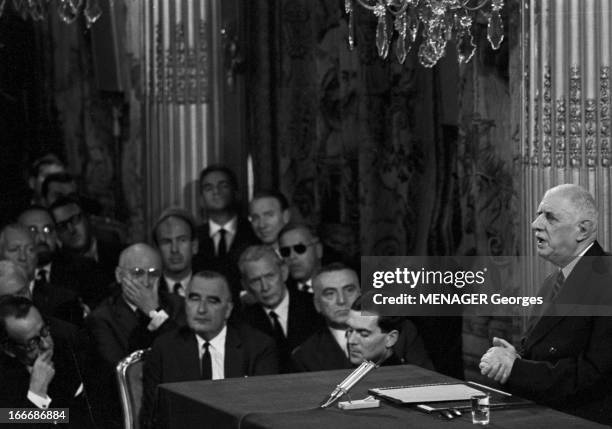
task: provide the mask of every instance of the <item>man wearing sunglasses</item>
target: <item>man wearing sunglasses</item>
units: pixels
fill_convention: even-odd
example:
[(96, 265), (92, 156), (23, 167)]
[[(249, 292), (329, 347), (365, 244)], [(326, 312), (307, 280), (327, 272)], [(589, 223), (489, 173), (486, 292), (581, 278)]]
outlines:
[(115, 382), (114, 370), (119, 361), (134, 351), (150, 347), (153, 341), (158, 335), (180, 325), (184, 319), (184, 307), (182, 298), (159, 287), (159, 281), (162, 274), (162, 260), (157, 250), (145, 243), (137, 243), (125, 249), (121, 254), (115, 272), (118, 291), (112, 296), (104, 300), (92, 313), (87, 321), (95, 347), (94, 353), (100, 367), (100, 396), (95, 402), (103, 406), (105, 427), (112, 427), (115, 422), (107, 420), (120, 417), (118, 391)]
[(114, 272), (122, 246), (118, 243), (98, 239), (93, 233), (88, 216), (81, 201), (75, 196), (61, 196), (51, 205), (49, 209), (55, 221), (57, 235), (62, 247), (56, 258), (59, 268), (56, 272), (56, 278), (59, 283), (70, 284), (70, 278), (77, 278), (81, 279), (79, 286), (84, 300), (92, 309), (98, 305), (100, 301), (108, 296), (112, 290), (108, 287), (114, 280)]
[(21, 296), (5, 295), (0, 298), (0, 407), (19, 408), (69, 408), (70, 423), (67, 427), (89, 428), (94, 426), (90, 415), (78, 364), (71, 345), (50, 329), (38, 310), (29, 299)]
[(313, 293), (312, 282), (312, 278), (316, 272), (320, 269), (323, 255), (323, 247), (318, 238), (310, 228), (304, 224), (288, 223), (281, 231), (279, 237), (279, 253), (289, 268), (290, 278), (288, 284), (289, 288), (295, 287), (301, 291)]

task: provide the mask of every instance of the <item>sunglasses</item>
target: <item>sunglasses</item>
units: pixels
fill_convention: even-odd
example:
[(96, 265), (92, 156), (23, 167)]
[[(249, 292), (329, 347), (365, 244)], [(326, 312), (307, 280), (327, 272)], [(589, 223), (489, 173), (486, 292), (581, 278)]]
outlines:
[(157, 279), (161, 277), (162, 273), (160, 269), (152, 268), (142, 268), (138, 267), (132, 268), (123, 268), (121, 269), (130, 274), (132, 278), (138, 279), (142, 279), (146, 275), (150, 278)]
[(28, 340), (25, 344), (14, 342), (15, 346), (24, 350), (28, 353), (34, 352), (39, 349), (43, 340), (49, 338), (50, 334), (51, 334), (50, 329), (48, 325), (44, 325), (40, 330), (38, 335)]
[(67, 231), (69, 226), (75, 227), (82, 221), (83, 217), (83, 213), (79, 212), (67, 219), (56, 223), (56, 229), (61, 232)]
[(282, 257), (286, 258), (290, 256), (292, 249), (297, 255), (301, 255), (305, 253), (308, 247), (318, 243), (318, 241), (314, 241), (307, 244), (299, 243), (292, 246), (284, 246), (279, 248), (279, 252)]

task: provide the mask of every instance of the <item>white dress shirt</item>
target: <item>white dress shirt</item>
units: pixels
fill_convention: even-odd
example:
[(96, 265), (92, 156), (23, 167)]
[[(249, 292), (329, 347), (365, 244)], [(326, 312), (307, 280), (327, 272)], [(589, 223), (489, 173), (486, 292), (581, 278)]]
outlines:
[(178, 291), (178, 293), (181, 297), (185, 297), (185, 293), (187, 285), (188, 285), (192, 278), (192, 273), (190, 272), (187, 277), (185, 277), (179, 280), (170, 279), (170, 278), (164, 275), (164, 279), (166, 283), (168, 292), (170, 293), (174, 293), (174, 285), (179, 282), (181, 285)]
[[(208, 349), (211, 356), (212, 372), (212, 380), (225, 379), (224, 367), (225, 347), (227, 330), (227, 326), (224, 326), (217, 336), (210, 340)], [(204, 345), (206, 340), (196, 334), (196, 338), (198, 345), (198, 350), (200, 362), (201, 362), (204, 352)]]
[(213, 239), (215, 251), (216, 254), (219, 246), (219, 242), (221, 235), (219, 232), (222, 228), (226, 231), (225, 236), (226, 249), (229, 251), (237, 230), (237, 217), (235, 216), (229, 221), (223, 225), (218, 224), (210, 219), (208, 220), (209, 224), (209, 236)]

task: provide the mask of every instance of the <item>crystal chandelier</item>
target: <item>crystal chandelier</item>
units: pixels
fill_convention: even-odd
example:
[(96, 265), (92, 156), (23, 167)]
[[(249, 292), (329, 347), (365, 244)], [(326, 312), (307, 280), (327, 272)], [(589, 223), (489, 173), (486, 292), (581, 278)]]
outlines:
[[(101, 16), (102, 12), (97, 0), (10, 0), (15, 10), (24, 20), (30, 17), (35, 21), (44, 20), (48, 8), (52, 7), (50, 3), (55, 3), (58, 14), (62, 21), (69, 24), (75, 21), (81, 11), (86, 20), (86, 24), (88, 28)], [(9, 0), (0, 0), (0, 17), (3, 12)], [(83, 2), (85, 2), (85, 6), (83, 8)]]
[[(395, 49), (397, 60), (403, 64), (409, 52), (414, 45), (421, 27), (422, 40), (418, 50), (419, 62), (426, 67), (432, 67), (444, 56), (447, 43), (452, 40), (457, 48), (459, 63), (466, 63), (471, 60), (476, 50), (472, 33), (472, 24), (477, 13), (482, 13), (488, 20), (487, 37), (493, 49), (498, 49), (504, 38), (504, 29), (500, 12), (504, 4), (504, 0), (345, 0), (345, 10), (348, 15), (348, 41), (350, 49), (354, 49), (354, 2), (371, 11), (377, 19), (376, 44), (379, 56), (384, 59), (388, 56), (393, 35), (396, 34)], [(387, 29), (392, 23), (392, 30)], [(490, 3), (490, 8), (484, 9)]]

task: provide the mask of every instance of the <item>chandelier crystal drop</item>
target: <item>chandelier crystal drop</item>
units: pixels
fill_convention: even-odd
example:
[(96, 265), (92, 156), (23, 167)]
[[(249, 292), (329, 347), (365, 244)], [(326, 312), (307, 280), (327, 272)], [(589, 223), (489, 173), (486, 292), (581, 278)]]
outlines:
[(504, 0), (345, 0), (345, 11), (348, 16), (348, 42), (350, 50), (354, 49), (355, 41), (354, 33), (355, 27), (354, 15), (356, 3), (372, 12), (377, 20), (375, 41), (378, 53), (381, 58), (386, 59), (395, 35), (394, 49), (396, 58), (402, 65), (415, 44), (420, 30), (422, 38), (418, 50), (419, 62), (426, 67), (433, 67), (445, 54), (448, 41), (456, 44), (458, 62), (462, 64), (467, 63), (473, 58), (476, 48), (472, 31), (472, 25), (479, 13), (487, 19), (487, 38), (493, 50), (498, 50), (504, 39), (504, 29), (501, 11), (504, 5)]
[[(61, 21), (69, 24), (75, 21), (81, 12), (85, 18), (88, 29), (98, 20), (102, 13), (98, 0), (10, 0), (14, 9), (21, 18), (25, 20), (29, 18), (35, 21), (39, 21), (44, 20), (49, 8), (54, 4)], [(2, 16), (9, 0), (0, 0), (0, 16)]]

